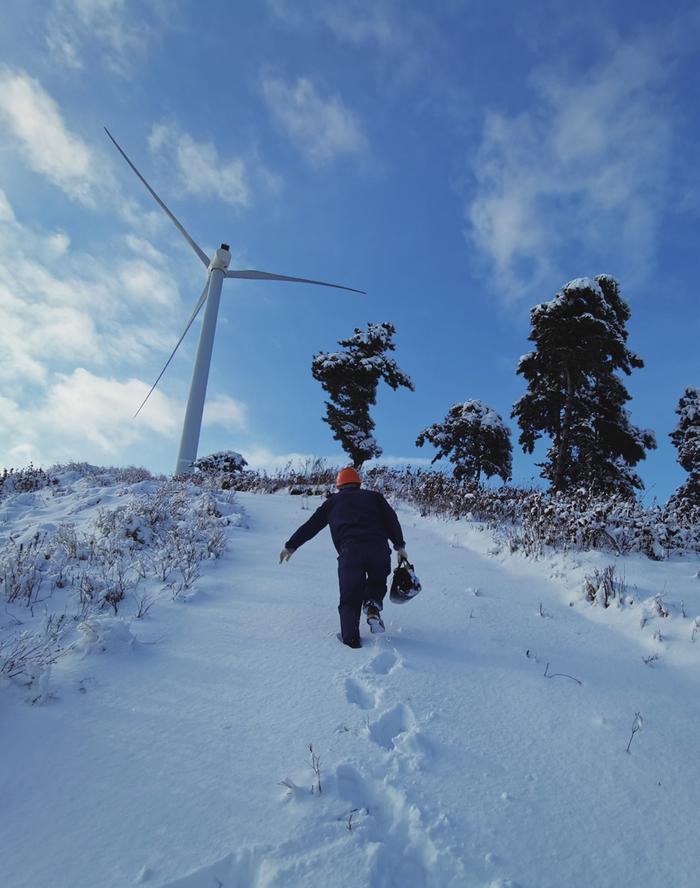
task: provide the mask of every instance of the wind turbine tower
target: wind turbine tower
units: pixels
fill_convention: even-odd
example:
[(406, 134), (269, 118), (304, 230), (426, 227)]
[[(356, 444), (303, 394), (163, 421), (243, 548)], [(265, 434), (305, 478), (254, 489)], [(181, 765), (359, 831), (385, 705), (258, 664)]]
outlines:
[(276, 274), (262, 271), (229, 269), (231, 258), (229, 245), (223, 242), (210, 259), (193, 239), (138, 170), (106, 127), (105, 131), (121, 155), (161, 208), (170, 219), (207, 269), (207, 281), (184, 330), (155, 382), (137, 411), (137, 416), (158, 384), (202, 307), (206, 305), (193, 371), (175, 473), (180, 474), (191, 471), (197, 455), (205, 399), (222, 287), (225, 278), (295, 282), (331, 287), (364, 294), (365, 291), (321, 281)]

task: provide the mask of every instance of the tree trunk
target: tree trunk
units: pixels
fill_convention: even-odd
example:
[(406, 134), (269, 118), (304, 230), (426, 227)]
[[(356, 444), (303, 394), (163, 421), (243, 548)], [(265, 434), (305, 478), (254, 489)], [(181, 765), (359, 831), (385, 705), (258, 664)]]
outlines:
[(563, 477), (565, 469), (569, 460), (569, 440), (573, 409), (574, 389), (573, 377), (570, 368), (566, 365), (565, 370), (567, 389), (567, 393), (564, 410), (564, 418), (558, 444), (558, 449), (553, 480), (553, 486), (555, 490), (563, 490)]

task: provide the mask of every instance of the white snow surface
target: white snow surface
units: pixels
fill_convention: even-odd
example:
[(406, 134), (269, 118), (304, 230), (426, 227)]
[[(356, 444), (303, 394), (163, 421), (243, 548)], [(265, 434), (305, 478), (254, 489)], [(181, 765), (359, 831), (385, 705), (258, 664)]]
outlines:
[[(120, 888), (131, 885), (203, 888), (478, 886), (482, 888), (698, 886), (700, 845), (698, 728), (700, 705), (700, 583), (697, 558), (660, 563), (599, 553), (558, 555), (533, 562), (499, 548), (485, 532), (470, 522), (427, 519), (399, 506), (409, 553), (423, 584), (423, 593), (406, 605), (385, 604), (386, 635), (365, 637), (361, 651), (338, 644), (335, 554), (326, 530), (280, 567), (276, 559), (283, 542), (322, 499), (240, 493), (244, 522), (227, 527), (228, 547), (222, 559), (208, 561), (187, 600), (160, 599), (142, 620), (126, 601), (118, 616), (95, 616), (31, 692), (11, 682), (0, 688), (2, 827), (0, 831), (0, 881), (5, 888)], [(613, 561), (633, 603), (606, 609), (583, 600), (583, 576)], [(91, 490), (56, 500), (73, 517), (89, 506)], [(21, 512), (21, 531), (31, 529), (32, 497)], [(659, 592), (671, 615), (662, 618), (651, 605)], [(308, 745), (320, 759), (320, 793)], [(644, 722), (626, 750), (637, 711)], [(0, 518), (20, 522), (19, 511)]]

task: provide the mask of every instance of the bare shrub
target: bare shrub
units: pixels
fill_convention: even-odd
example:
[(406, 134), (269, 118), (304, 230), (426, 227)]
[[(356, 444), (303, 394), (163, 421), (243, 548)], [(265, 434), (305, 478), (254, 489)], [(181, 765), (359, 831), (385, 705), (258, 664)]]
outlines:
[(655, 614), (660, 617), (664, 618), (668, 618), (670, 615), (670, 613), (663, 601), (660, 592), (654, 597), (654, 606)]
[(313, 745), (309, 743), (308, 750), (309, 748), (310, 757), (309, 764), (314, 774), (315, 778), (311, 788), (312, 793), (322, 794), (322, 789), (320, 763), (320, 757), (314, 752)]
[(644, 722), (640, 712), (636, 712), (633, 722), (631, 730), (631, 734), (627, 745), (626, 752), (630, 754), (630, 749), (632, 741), (636, 733), (638, 733), (643, 727)]
[(627, 591), (625, 581), (616, 575), (615, 566), (611, 564), (601, 570), (595, 569), (593, 575), (586, 575), (584, 582), (584, 593), (587, 600), (607, 608), (613, 600), (617, 600), (618, 606), (624, 603)]
[(53, 540), (54, 548), (65, 553), (68, 558), (76, 560), (85, 557), (83, 552), (75, 525), (71, 523), (65, 523), (59, 525), (54, 535)]
[(69, 627), (69, 620), (65, 614), (58, 615), (52, 614), (47, 616), (40, 631), (36, 632), (22, 631), (11, 637), (0, 640), (0, 676), (10, 679), (25, 677), (31, 681), (34, 675), (56, 661), (60, 653), (62, 640)]
[(146, 591), (136, 596), (136, 602), (137, 608), (134, 616), (138, 619), (143, 619), (149, 612), (156, 600), (154, 596)]
[(197, 540), (184, 536), (174, 538), (173, 549), (175, 557), (175, 566), (182, 579), (178, 585), (178, 594), (190, 588), (200, 575), (201, 552)]
[(42, 656), (45, 646), (43, 640), (36, 634), (23, 631), (14, 637), (0, 641), (0, 675), (9, 678), (15, 678), (26, 672), (28, 666), (36, 662)]
[(117, 610), (114, 601), (118, 603), (122, 601), (126, 598), (127, 594), (131, 592), (138, 586), (140, 579), (132, 564), (129, 564), (125, 561), (119, 560), (112, 566), (108, 582), (109, 587), (109, 592), (104, 597), (105, 602), (113, 607), (116, 615)]
[(27, 542), (18, 543), (10, 538), (6, 551), (0, 557), (0, 582), (6, 601), (10, 603), (18, 601), (28, 606), (32, 606), (37, 600), (40, 588), (43, 581), (42, 562), (46, 562), (46, 554), (42, 548), (42, 541), (38, 533)]
[(696, 636), (700, 631), (700, 616), (696, 616), (694, 621), (693, 626), (691, 633), (691, 642), (695, 643)]

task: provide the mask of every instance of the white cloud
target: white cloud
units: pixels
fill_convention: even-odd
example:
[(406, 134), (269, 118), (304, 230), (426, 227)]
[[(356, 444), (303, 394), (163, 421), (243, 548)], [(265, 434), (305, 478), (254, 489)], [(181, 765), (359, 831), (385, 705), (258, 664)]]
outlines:
[(143, 438), (145, 430), (170, 439), (176, 434), (180, 408), (157, 389), (150, 397), (148, 411), (143, 411), (135, 421), (134, 413), (150, 388), (143, 382), (133, 378), (124, 380), (99, 376), (79, 367), (68, 374), (55, 374), (39, 402), (23, 407), (14, 399), (0, 396), (0, 412), (5, 448), (2, 458), (3, 465), (20, 458), (45, 463), (80, 457), (87, 449), (107, 457), (111, 457)]
[(101, 377), (79, 367), (70, 374), (57, 374), (55, 382), (49, 388), (41, 422), (64, 439), (84, 439), (99, 446), (105, 453), (115, 453), (137, 440), (141, 435), (144, 427), (163, 436), (171, 437), (176, 433), (178, 409), (162, 392), (155, 390), (149, 399), (148, 408), (140, 413), (138, 419), (133, 419), (136, 410), (147, 394), (150, 387), (140, 380), (133, 378), (122, 381), (112, 378)]
[(220, 394), (206, 401), (204, 410), (203, 423), (204, 427), (218, 426), (228, 430), (244, 430), (247, 426), (247, 409), (244, 404), (226, 395)]
[[(136, 184), (136, 179), (132, 178), (131, 183), (128, 176), (123, 179), (121, 187), (117, 190), (116, 185), (112, 194), (117, 197), (116, 204), (116, 211), (123, 222), (138, 232), (141, 237), (145, 234), (154, 237), (160, 234), (172, 224), (167, 218), (161, 209), (155, 205), (145, 191), (139, 192), (138, 187), (141, 183)], [(147, 205), (155, 208), (147, 210), (143, 201), (151, 201)], [(139, 200), (130, 195), (138, 195)], [(130, 244), (132, 251), (135, 248)]]
[(0, 188), (0, 222), (11, 222), (15, 221), (15, 214), (5, 192)]
[[(0, 375), (0, 465), (31, 459), (45, 463), (73, 458), (101, 458), (123, 452), (133, 444), (136, 454), (153, 439), (176, 434), (175, 419), (183, 408), (157, 389), (135, 423), (132, 417), (148, 391), (153, 378), (179, 335), (189, 312), (182, 302), (168, 259), (144, 237), (143, 214), (136, 214), (139, 234), (128, 234), (102, 246), (98, 255), (75, 248), (66, 232), (21, 223), (4, 191), (0, 190)], [(0, 67), (0, 111), (31, 166), (69, 193), (90, 204), (93, 194), (112, 202), (117, 197), (111, 178), (102, 171), (97, 181), (92, 151), (68, 131), (55, 104), (35, 80)], [(228, 428), (245, 426), (245, 407), (228, 398), (215, 399), (209, 421)], [(39, 149), (42, 139), (49, 149), (46, 159)], [(39, 132), (39, 116), (47, 131)], [(187, 342), (177, 357), (186, 353)]]
[[(399, 0), (318, 0), (268, 0), (268, 7), (278, 23), (307, 32), (313, 25), (325, 31), (324, 40), (330, 35), (338, 42), (357, 49), (370, 51), (362, 56), (363, 68), (369, 63), (376, 71), (378, 92), (398, 86), (414, 88), (414, 101), (423, 102), (427, 91), (442, 99), (453, 90), (453, 74), (456, 60), (451, 42), (445, 37), (449, 30), (441, 28), (440, 19), (454, 14), (445, 4), (439, 5), (439, 14), (424, 11)], [(466, 96), (460, 94), (459, 101), (463, 104)], [(416, 84), (420, 91), (420, 99), (415, 91)]]
[[(88, 448), (105, 455), (151, 434), (172, 434), (174, 417), (181, 409), (157, 390), (135, 424), (131, 419), (150, 387), (151, 379), (136, 379), (136, 375), (155, 376), (154, 355), (167, 356), (187, 315), (172, 278), (139, 238), (140, 257), (135, 259), (130, 251), (110, 250), (110, 265), (86, 253), (73, 250), (66, 234), (25, 227), (15, 219), (6, 197), (0, 202), (5, 208), (0, 229), (0, 387), (0, 440), (3, 460), (14, 459), (14, 453), (41, 454), (44, 461), (77, 457)], [(47, 245), (41, 252), (33, 248), (37, 241)]]
[(146, 238), (129, 233), (125, 236), (124, 240), (128, 247), (136, 254), (140, 257), (145, 259), (158, 266), (162, 266), (168, 263), (168, 257), (152, 245)]
[(295, 145), (312, 164), (321, 165), (329, 163), (340, 156), (364, 154), (369, 146), (358, 115), (346, 105), (337, 94), (323, 98), (309, 78), (299, 78), (293, 83), (288, 83), (278, 76), (268, 75), (263, 78), (262, 87), (264, 97), (275, 121), (287, 134)]
[(7, 468), (12, 468), (16, 467), (21, 468), (33, 464), (40, 467), (43, 463), (40, 448), (35, 444), (19, 444), (8, 451), (5, 463)]
[(121, 294), (134, 302), (144, 298), (153, 304), (166, 307), (178, 303), (177, 287), (171, 276), (160, 266), (153, 266), (153, 259), (142, 258), (133, 260), (123, 261), (117, 264), (117, 281), (121, 289)]
[(247, 166), (241, 158), (233, 158), (227, 161), (221, 159), (215, 146), (207, 142), (198, 142), (190, 135), (174, 125), (161, 123), (154, 126), (149, 137), (149, 145), (152, 151), (164, 157), (172, 168), (176, 169), (180, 186), (186, 192), (200, 197), (221, 199), (234, 206), (247, 206), (250, 201)]
[(59, 259), (64, 256), (68, 252), (70, 245), (70, 237), (65, 231), (57, 231), (48, 235), (43, 245), (54, 260)]
[(405, 40), (406, 32), (392, 5), (379, 2), (367, 4), (361, 0), (354, 0), (354, 2), (328, 3), (322, 4), (318, 12), (321, 19), (339, 39), (358, 45), (373, 43), (381, 47), (401, 45)]
[[(185, 317), (174, 281), (146, 263), (115, 259), (112, 270), (96, 264), (90, 257), (68, 255), (59, 270), (51, 265), (44, 266), (33, 257), (21, 254), (9, 256), (5, 248), (9, 242), (0, 238), (0, 306), (4, 320), (0, 330), (0, 348), (10, 359), (0, 362), (0, 380), (7, 384), (27, 377), (35, 382), (43, 382), (48, 366), (68, 366), (79, 359), (98, 367), (125, 362), (139, 363), (150, 359), (154, 349), (165, 353), (175, 338), (175, 331), (171, 327), (174, 316)], [(163, 307), (172, 309), (164, 314)]]
[(406, 20), (405, 11), (403, 18), (397, 14), (394, 3), (378, 0), (368, 4), (363, 0), (312, 0), (304, 3), (297, 0), (268, 0), (268, 4), (274, 14), (283, 21), (291, 25), (300, 26), (307, 24), (310, 18), (322, 23), (332, 31), (339, 40), (358, 45), (373, 43), (381, 47), (391, 46), (404, 41), (405, 33), (403, 24)]
[(622, 264), (639, 270), (653, 255), (659, 216), (668, 205), (667, 180), (672, 138), (672, 117), (661, 97), (665, 64), (658, 46), (649, 40), (626, 45), (617, 44), (604, 64), (567, 75), (541, 68), (532, 79), (536, 102), (534, 108), (511, 117), (493, 112), (488, 115), (474, 169), (476, 189), (468, 207), (469, 239), (486, 257), (506, 298), (514, 299), (548, 281), (576, 271), (562, 266), (564, 251), (573, 249), (584, 261)]
[(0, 112), (30, 168), (43, 175), (69, 195), (86, 203), (92, 203), (94, 189), (100, 180), (93, 153), (84, 141), (68, 130), (56, 103), (39, 82), (23, 72), (0, 66)]
[[(164, 256), (142, 237), (120, 237), (103, 248), (110, 262), (75, 248), (63, 231), (46, 231), (18, 222), (6, 197), (0, 194), (4, 221), (0, 222), (0, 416), (0, 466), (34, 462), (46, 465), (71, 459), (106, 460), (123, 459), (129, 447), (137, 460), (155, 462), (162, 468), (162, 445), (155, 443), (178, 436), (184, 405), (179, 399), (186, 389), (179, 387), (177, 397), (167, 396), (177, 367), (173, 366), (135, 421), (135, 413), (186, 321), (191, 298), (184, 307)], [(207, 425), (236, 430), (246, 429), (247, 412), (244, 404), (221, 394), (208, 402), (204, 417)], [(193, 331), (178, 353), (177, 364), (194, 344), (197, 331)], [(39, 252), (33, 247), (38, 241), (48, 246)]]
[[(70, 69), (79, 70), (85, 66), (84, 56), (98, 48), (98, 58), (112, 71), (123, 76), (129, 75), (131, 58), (144, 56), (148, 47), (156, 36), (158, 30), (153, 23), (147, 21), (145, 13), (157, 11), (153, 3), (130, 3), (126, 0), (54, 0), (52, 7), (45, 20), (45, 30), (47, 46), (56, 60)], [(158, 23), (161, 27), (165, 25), (167, 19), (160, 17)]]
[(3, 323), (0, 327), (0, 383), (5, 391), (9, 385), (22, 381), (26, 384), (42, 384), (46, 376), (45, 364), (27, 339), (31, 329), (25, 318), (25, 307), (20, 299), (15, 296), (10, 288), (0, 283), (0, 312), (3, 318)]
[(18, 403), (10, 397), (0, 395), (0, 416), (2, 416), (2, 425), (5, 429), (17, 427), (20, 423), (21, 413)]

